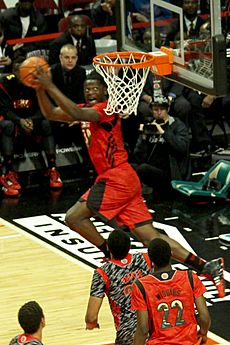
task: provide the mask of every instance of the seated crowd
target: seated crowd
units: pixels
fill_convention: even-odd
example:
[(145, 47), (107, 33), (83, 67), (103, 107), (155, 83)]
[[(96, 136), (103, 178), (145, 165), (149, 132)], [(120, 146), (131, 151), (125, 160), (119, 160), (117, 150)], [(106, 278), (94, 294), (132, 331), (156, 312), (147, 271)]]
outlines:
[[(1, 141), (0, 154), (0, 183), (5, 196), (18, 196), (21, 188), (20, 177), (14, 166), (14, 155), (18, 142), (23, 142), (26, 148), (30, 146), (44, 151), (47, 163), (47, 169), (45, 173), (50, 177), (50, 188), (61, 188), (63, 184), (59, 173), (56, 168), (56, 147), (60, 140), (64, 142), (68, 140), (73, 144), (78, 137), (77, 144), (82, 147), (83, 165), (88, 165), (89, 158), (80, 125), (69, 126), (61, 123), (52, 123), (44, 118), (39, 108), (34, 90), (21, 84), (18, 74), (19, 65), (30, 55), (41, 55), (47, 59), (51, 67), (52, 78), (54, 82), (63, 93), (76, 103), (84, 103), (83, 85), (88, 72), (85, 66), (92, 66), (93, 58), (96, 54), (95, 38), (116, 38), (116, 32), (92, 34), (92, 27), (116, 24), (115, 15), (115, 6), (116, 0), (100, 0), (92, 1), (88, 16), (74, 12), (67, 18), (65, 31), (52, 40), (37, 40), (13, 44), (8, 44), (9, 40), (46, 34), (50, 33), (49, 27), (46, 16), (35, 7), (35, 0), (19, 0), (15, 6), (0, 12), (0, 71), (1, 75), (0, 84), (0, 137)], [(203, 95), (193, 90), (164, 78), (160, 79), (150, 72), (140, 98), (137, 117), (131, 114), (128, 120), (122, 118), (122, 127), (125, 145), (129, 153), (130, 161), (136, 169), (143, 185), (156, 189), (160, 187), (156, 182), (156, 176), (161, 176), (163, 184), (166, 180), (169, 187), (171, 179), (177, 178), (186, 179), (191, 178), (191, 170), (190, 153), (199, 152), (210, 155), (212, 148), (212, 137), (207, 129), (206, 118), (209, 112), (228, 111), (230, 104), (230, 97), (226, 96), (219, 99), (209, 95)], [(183, 9), (185, 23), (184, 28), (186, 37), (199, 37), (200, 29), (204, 22), (198, 15), (198, 0), (189, 1), (184, 0), (180, 2)], [(132, 4), (136, 20), (145, 22), (150, 20), (150, 14), (141, 10), (139, 1)], [(175, 20), (172, 25), (167, 27), (167, 33), (164, 45), (176, 39), (178, 28)], [(141, 33), (141, 45), (149, 51), (149, 28)], [(169, 12), (158, 13), (159, 19), (168, 18)], [(196, 24), (192, 31), (189, 25), (193, 20)], [(157, 46), (162, 44), (160, 34)], [(204, 5), (199, 11), (205, 13)]]

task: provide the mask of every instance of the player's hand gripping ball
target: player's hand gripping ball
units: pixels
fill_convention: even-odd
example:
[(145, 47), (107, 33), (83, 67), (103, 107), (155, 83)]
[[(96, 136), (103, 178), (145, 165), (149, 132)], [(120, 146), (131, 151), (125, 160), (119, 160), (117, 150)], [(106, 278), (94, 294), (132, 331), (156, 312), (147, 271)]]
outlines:
[(33, 56), (28, 58), (20, 65), (19, 70), (20, 79), (23, 84), (30, 87), (37, 88), (41, 85), (40, 84), (39, 82), (36, 78), (36, 71), (38, 66), (39, 66), (44, 70), (42, 71), (48, 72), (50, 67), (46, 60), (42, 57), (37, 56)]

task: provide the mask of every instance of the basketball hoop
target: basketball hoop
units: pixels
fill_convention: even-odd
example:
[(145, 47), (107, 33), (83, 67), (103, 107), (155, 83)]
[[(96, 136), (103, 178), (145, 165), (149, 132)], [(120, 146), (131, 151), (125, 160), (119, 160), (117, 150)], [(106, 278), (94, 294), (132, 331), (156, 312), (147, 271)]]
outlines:
[[(147, 76), (151, 67), (153, 73), (162, 74), (171, 74), (171, 66), (172, 63), (167, 53), (162, 51), (150, 53), (138, 52), (111, 52), (98, 55), (93, 59), (93, 64), (97, 72), (102, 75), (107, 85), (109, 98), (108, 100), (108, 104), (105, 110), (107, 115), (111, 115), (117, 113), (123, 118), (127, 117), (132, 113), (137, 114), (137, 110), (139, 99), (146, 81)], [(160, 64), (161, 64), (170, 68), (164, 68), (164, 73), (162, 68), (158, 68)]]

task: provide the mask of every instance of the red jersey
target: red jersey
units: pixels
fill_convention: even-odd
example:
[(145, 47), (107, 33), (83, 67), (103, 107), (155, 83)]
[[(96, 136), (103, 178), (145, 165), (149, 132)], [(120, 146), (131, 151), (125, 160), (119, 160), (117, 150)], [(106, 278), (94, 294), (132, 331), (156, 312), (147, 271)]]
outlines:
[(152, 265), (148, 256), (147, 253), (137, 253), (135, 254), (128, 254), (123, 260), (110, 260), (94, 271), (90, 295), (93, 296), (103, 298), (106, 294), (108, 298), (116, 329), (116, 336), (115, 345), (132, 345), (137, 322), (136, 317), (136, 312), (131, 310), (131, 291), (133, 282), (137, 279), (151, 272)]
[(134, 282), (132, 293), (132, 299), (131, 306), (133, 310), (148, 310), (150, 336), (147, 342), (148, 345), (194, 345), (197, 341), (197, 322), (195, 316), (194, 299), (204, 294), (206, 289), (196, 274), (192, 272), (194, 287), (192, 290), (187, 271), (178, 271), (150, 274), (139, 279), (145, 290), (146, 297), (145, 299), (138, 286)]
[[(107, 115), (104, 110), (106, 107), (108, 101), (94, 105), (92, 108), (96, 110), (100, 115), (100, 120), (97, 122), (81, 122), (82, 130), (86, 144), (87, 145), (90, 157), (96, 171), (99, 175), (103, 173), (109, 169), (116, 167), (121, 164), (127, 161), (128, 157), (127, 152), (124, 147), (123, 142), (121, 127), (121, 123), (120, 119), (118, 115)], [(86, 105), (80, 105), (80, 107), (84, 107)]]

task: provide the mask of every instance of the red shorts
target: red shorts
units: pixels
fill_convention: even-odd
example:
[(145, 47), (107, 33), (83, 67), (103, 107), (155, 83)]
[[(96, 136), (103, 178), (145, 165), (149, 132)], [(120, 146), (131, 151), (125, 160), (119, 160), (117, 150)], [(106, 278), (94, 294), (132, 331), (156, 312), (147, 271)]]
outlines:
[(128, 226), (131, 230), (139, 226), (152, 222), (152, 217), (141, 195), (141, 186), (140, 181), (136, 173), (129, 163), (125, 163), (98, 176), (94, 184), (79, 200), (86, 200), (89, 208), (104, 221), (114, 227)]

